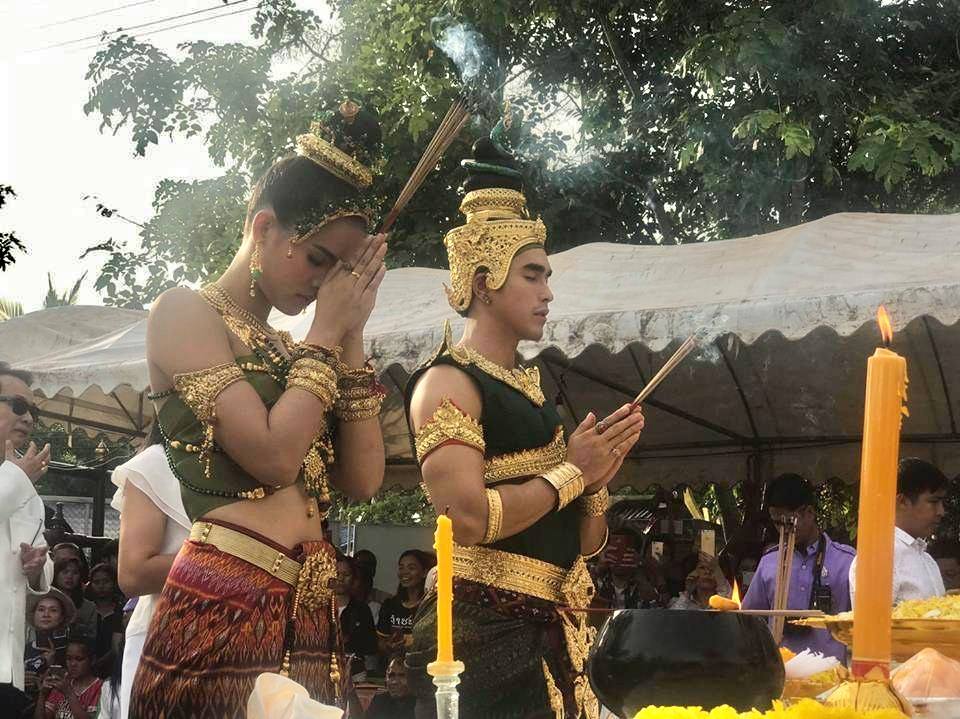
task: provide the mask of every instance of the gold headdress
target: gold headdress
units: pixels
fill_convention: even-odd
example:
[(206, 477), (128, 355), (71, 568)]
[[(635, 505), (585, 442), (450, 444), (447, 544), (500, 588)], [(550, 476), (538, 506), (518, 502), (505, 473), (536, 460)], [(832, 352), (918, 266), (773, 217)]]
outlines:
[(545, 246), (546, 228), (540, 219), (530, 219), (522, 190), (522, 176), (508, 151), (506, 134), (512, 125), (508, 107), (506, 116), (491, 132), (489, 137), (477, 141), (473, 148), (474, 159), (463, 161), (469, 176), (464, 187), (467, 191), (459, 208), (466, 218), (466, 223), (449, 231), (444, 239), (451, 273), (451, 284), (446, 290), (450, 306), (459, 313), (465, 312), (471, 304), (473, 279), (479, 268), (488, 270), (487, 285), (491, 290), (500, 289), (505, 283), (513, 258), (523, 249), (533, 245)]
[(313, 161), (335, 177), (350, 185), (357, 192), (334, 199), (329, 203), (316, 209), (297, 223), (298, 235), (291, 244), (303, 242), (328, 223), (344, 217), (360, 217), (369, 226), (375, 213), (365, 195), (372, 185), (374, 172), (370, 165), (380, 146), (380, 130), (376, 120), (368, 113), (362, 112), (358, 104), (348, 100), (340, 105), (337, 113), (329, 113), (322, 119), (311, 124), (310, 132), (296, 137), (296, 149), (299, 154)]

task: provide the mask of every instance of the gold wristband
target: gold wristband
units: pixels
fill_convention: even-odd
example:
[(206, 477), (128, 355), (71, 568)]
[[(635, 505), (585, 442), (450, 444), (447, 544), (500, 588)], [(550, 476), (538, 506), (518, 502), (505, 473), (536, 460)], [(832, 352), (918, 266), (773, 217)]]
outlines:
[(488, 514), (486, 532), (480, 544), (489, 544), (494, 542), (499, 539), (502, 527), (503, 512), (502, 499), (499, 493), (496, 489), (487, 489), (486, 493), (488, 508)]
[(321, 400), (327, 409), (333, 406), (339, 397), (336, 375), (332, 368), (323, 361), (313, 358), (303, 357), (293, 363), (287, 377), (287, 388), (298, 388), (309, 392)]
[(578, 501), (582, 514), (587, 517), (601, 517), (605, 515), (608, 508), (609, 492), (605, 485), (598, 492), (582, 495)]
[(584, 485), (582, 473), (578, 467), (568, 462), (564, 462), (541, 475), (556, 491), (558, 496), (557, 511), (564, 508), (583, 493)]

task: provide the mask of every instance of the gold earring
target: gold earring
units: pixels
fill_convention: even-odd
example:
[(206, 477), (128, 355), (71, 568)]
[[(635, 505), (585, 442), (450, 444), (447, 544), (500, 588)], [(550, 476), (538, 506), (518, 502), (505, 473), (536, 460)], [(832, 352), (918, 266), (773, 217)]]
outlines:
[(492, 304), (492, 299), (488, 296), (481, 296), (481, 301), (488, 305)]
[(249, 265), (251, 278), (250, 285), (250, 289), (249, 293), (251, 298), (256, 297), (256, 284), (262, 276), (261, 255), (260, 244), (256, 241), (251, 256)]
[(291, 237), (288, 241), (288, 249), (286, 255), (287, 258), (290, 259), (293, 257), (294, 239)]

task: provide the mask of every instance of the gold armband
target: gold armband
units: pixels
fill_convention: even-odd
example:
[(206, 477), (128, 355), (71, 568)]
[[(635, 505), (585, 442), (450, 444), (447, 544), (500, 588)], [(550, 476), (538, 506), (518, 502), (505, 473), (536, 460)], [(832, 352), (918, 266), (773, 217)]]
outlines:
[(564, 462), (540, 475), (556, 490), (558, 497), (557, 511), (564, 508), (583, 493), (584, 485), (582, 473), (578, 467), (568, 462)]
[(422, 463), (429, 454), (443, 445), (451, 442), (475, 448), (482, 453), (486, 450), (482, 427), (475, 419), (461, 410), (450, 399), (444, 398), (428, 421), (423, 424), (415, 434), (415, 445), (418, 462)]
[(190, 408), (198, 419), (203, 422), (211, 422), (215, 414), (214, 408), (216, 400), (220, 393), (234, 382), (244, 379), (243, 372), (235, 362), (232, 362), (193, 372), (174, 375), (174, 384), (182, 399)]
[(297, 388), (302, 389), (314, 395), (324, 404), (325, 410), (333, 406), (338, 397), (337, 380), (335, 371), (326, 363), (316, 358), (303, 357), (294, 361), (287, 377), (287, 388)]
[(587, 517), (601, 517), (605, 515), (608, 508), (609, 492), (606, 485), (597, 492), (583, 495), (578, 500), (579, 506), (583, 515)]
[(480, 544), (490, 544), (499, 539), (502, 527), (503, 511), (502, 499), (499, 493), (496, 489), (487, 489), (486, 493), (488, 508), (488, 514), (486, 532)]
[(211, 474), (211, 461), (214, 445), (215, 402), (222, 391), (235, 382), (245, 379), (242, 370), (234, 361), (194, 372), (174, 375), (174, 385), (184, 403), (189, 407), (204, 426), (203, 440), (199, 448), (199, 459), (205, 475), (208, 479)]

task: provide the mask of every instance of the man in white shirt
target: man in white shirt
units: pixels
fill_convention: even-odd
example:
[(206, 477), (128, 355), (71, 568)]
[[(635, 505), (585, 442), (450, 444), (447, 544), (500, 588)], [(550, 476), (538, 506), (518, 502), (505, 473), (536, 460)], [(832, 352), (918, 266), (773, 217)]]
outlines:
[[(945, 588), (938, 565), (927, 551), (926, 539), (932, 535), (944, 515), (944, 498), (946, 494), (948, 479), (940, 470), (931, 464), (917, 458), (905, 458), (900, 463), (898, 471), (898, 493), (896, 499), (896, 523), (894, 545), (893, 599), (894, 603), (909, 599), (923, 599), (945, 595)], [(856, 560), (850, 568), (849, 584), (852, 602), (855, 589)]]
[(43, 535), (44, 506), (33, 485), (46, 472), (50, 451), (49, 445), (39, 452), (32, 441), (21, 458), (13, 451), (26, 443), (33, 428), (36, 412), (29, 374), (0, 363), (0, 447), (4, 448), (4, 461), (0, 462), (0, 703), (13, 699), (24, 682), (25, 604), (26, 593), (41, 594), (48, 592), (53, 572)]

